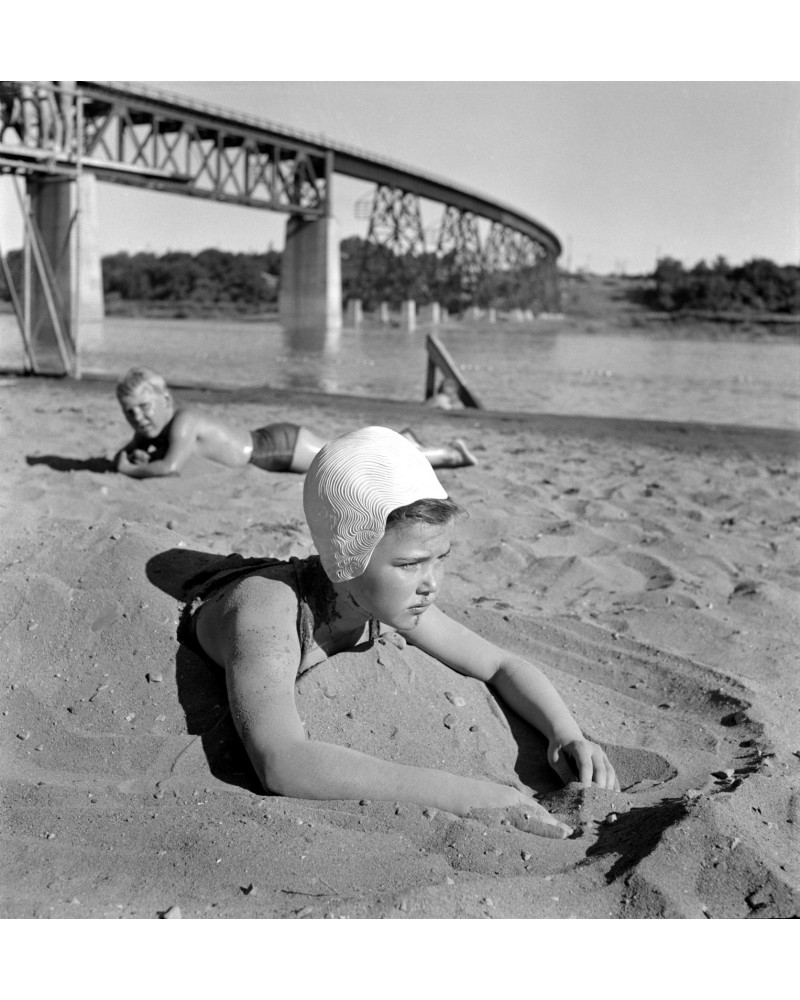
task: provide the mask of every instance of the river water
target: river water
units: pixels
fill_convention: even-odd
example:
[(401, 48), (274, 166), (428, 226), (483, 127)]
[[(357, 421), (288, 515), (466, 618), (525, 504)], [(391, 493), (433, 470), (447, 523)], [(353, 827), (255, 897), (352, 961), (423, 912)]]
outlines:
[[(437, 334), (460, 367), (473, 393), (490, 409), (747, 425), (800, 429), (800, 342), (793, 338), (753, 341), (658, 336), (627, 332), (580, 333), (556, 331), (544, 320), (533, 324), (457, 325), (442, 327)], [(146, 364), (161, 371), (169, 381), (246, 386), (270, 386), (408, 400), (423, 399), (426, 367), (425, 330), (409, 333), (396, 327), (347, 329), (334, 337), (289, 337), (277, 323), (206, 320), (162, 320), (108, 317), (105, 349), (82, 354), (82, 370), (121, 373), (133, 364)], [(0, 368), (22, 367), (21, 343), (13, 315), (0, 314)]]

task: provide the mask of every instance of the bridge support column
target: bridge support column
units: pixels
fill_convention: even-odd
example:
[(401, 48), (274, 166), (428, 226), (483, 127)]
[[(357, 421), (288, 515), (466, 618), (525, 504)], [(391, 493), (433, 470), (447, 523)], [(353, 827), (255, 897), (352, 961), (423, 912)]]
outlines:
[[(76, 179), (49, 178), (45, 180), (29, 179), (27, 188), (30, 199), (30, 211), (39, 233), (47, 288), (34, 264), (38, 254), (31, 253), (30, 308), (31, 347), (38, 369), (47, 373), (64, 371), (64, 341), (69, 352), (76, 356), (79, 351), (100, 346), (103, 342), (103, 323), (104, 315), (102, 273), (99, 249), (96, 179), (92, 174), (84, 174)], [(53, 319), (54, 309), (61, 329), (56, 328)], [(78, 374), (77, 361), (69, 374)]]
[(279, 313), (281, 323), (288, 332), (309, 332), (332, 333), (340, 331), (342, 326), (341, 269), (337, 223), (332, 217), (311, 220), (291, 215), (287, 222), (285, 246), (282, 259), (279, 298)]

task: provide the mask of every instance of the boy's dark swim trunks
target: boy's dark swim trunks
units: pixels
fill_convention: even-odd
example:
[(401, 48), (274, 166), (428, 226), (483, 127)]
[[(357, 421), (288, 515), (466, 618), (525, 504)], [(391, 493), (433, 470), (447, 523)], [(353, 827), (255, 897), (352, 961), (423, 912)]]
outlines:
[(251, 435), (253, 448), (250, 463), (261, 469), (268, 471), (290, 471), (291, 464), (300, 427), (291, 423), (275, 423), (252, 431)]

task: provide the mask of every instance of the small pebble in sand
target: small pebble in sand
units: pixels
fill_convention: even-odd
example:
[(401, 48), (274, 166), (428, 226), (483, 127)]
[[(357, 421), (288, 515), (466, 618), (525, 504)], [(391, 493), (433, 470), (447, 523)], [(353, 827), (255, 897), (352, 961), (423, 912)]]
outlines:
[(370, 800), (364, 799), (363, 799), (359, 801), (359, 805), (362, 806), (367, 806), (370, 804)]
[(521, 857), (523, 861), (527, 862), (527, 861), (531, 860), (532, 856), (531, 852), (524, 850), (521, 853)]
[(670, 702), (662, 702), (664, 703), (660, 703), (658, 707), (662, 709), (670, 709), (674, 707), (674, 704)]
[(609, 824), (613, 824), (617, 822), (618, 816), (616, 812), (610, 812), (606, 817), (605, 823)]
[(149, 673), (145, 675), (149, 683), (163, 683), (163, 675), (160, 673)]
[(449, 729), (453, 728), (456, 724), (458, 720), (454, 715), (449, 714), (444, 717), (443, 722), (444, 726)]
[(23, 741), (27, 741), (30, 737), (30, 732), (23, 730), (17, 734), (17, 738)]
[(474, 725), (469, 727), (469, 731), (474, 733), (480, 731), (480, 727), (478, 725)]
[(158, 914), (161, 919), (180, 919), (183, 917), (179, 906), (175, 905)]
[(446, 698), (456, 707), (464, 707), (466, 704), (466, 700), (450, 691), (445, 691), (444, 693)]
[(132, 712), (129, 712), (125, 717), (125, 721), (130, 723), (131, 722), (136, 718), (136, 714)]
[(169, 519), (166, 523), (166, 527), (170, 530), (174, 530), (176, 527), (176, 521), (173, 519)]
[(239, 887), (244, 895), (249, 895), (255, 892), (255, 888), (252, 882), (248, 885)]
[(435, 817), (438, 811), (434, 808), (427, 808), (423, 810), (423, 816), (431, 819)]
[(50, 839), (55, 839), (56, 835), (55, 833), (50, 832), (46, 832), (44, 835), (45, 839), (52, 840)]
[(721, 780), (727, 780), (731, 779), (734, 775), (735, 771), (731, 768), (727, 769), (712, 772), (712, 776)]

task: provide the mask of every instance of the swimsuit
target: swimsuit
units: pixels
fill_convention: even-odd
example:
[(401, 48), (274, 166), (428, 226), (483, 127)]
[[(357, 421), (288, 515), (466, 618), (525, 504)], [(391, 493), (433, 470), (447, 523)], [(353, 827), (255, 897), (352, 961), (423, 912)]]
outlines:
[(300, 429), (298, 425), (290, 423), (275, 423), (255, 430), (251, 432), (252, 444), (252, 453), (249, 462), (259, 468), (268, 471), (286, 471), (290, 470), (296, 444)]
[[(238, 554), (233, 554), (218, 561), (212, 568), (202, 571), (186, 583), (188, 595), (180, 616), (177, 632), (178, 641), (207, 661), (212, 662), (197, 639), (196, 630), (197, 612), (208, 599), (237, 580), (256, 573), (268, 578), (282, 581), (293, 589), (299, 599), (296, 626), (301, 649), (301, 661), (314, 643), (314, 633), (316, 625), (328, 617), (335, 601), (335, 592), (316, 555), (303, 559), (293, 557), (287, 561), (270, 558), (246, 558)], [(378, 621), (369, 620), (369, 634), (371, 641), (378, 636)], [(298, 670), (298, 676), (311, 667), (307, 667)]]

